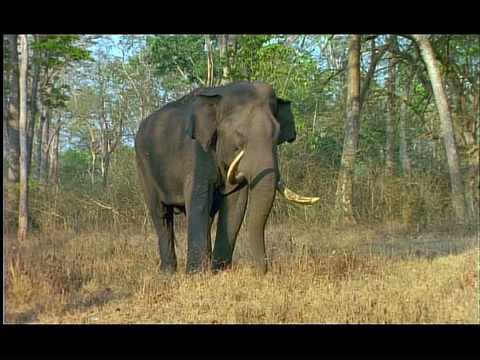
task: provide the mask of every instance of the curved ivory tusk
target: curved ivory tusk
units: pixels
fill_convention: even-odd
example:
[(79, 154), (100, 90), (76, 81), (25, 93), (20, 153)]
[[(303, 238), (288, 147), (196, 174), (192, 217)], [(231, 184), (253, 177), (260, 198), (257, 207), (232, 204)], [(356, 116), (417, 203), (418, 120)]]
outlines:
[(282, 181), (279, 181), (277, 185), (277, 190), (288, 200), (298, 204), (305, 205), (311, 205), (317, 203), (320, 199), (321, 198), (315, 197), (305, 197), (297, 194), (285, 186)]
[(238, 175), (235, 175), (237, 171), (239, 164), (245, 153), (245, 149), (239, 152), (239, 153), (234, 159), (229, 167), (227, 174), (227, 180), (230, 184), (234, 185), (238, 184), (243, 181), (245, 177), (243, 173), (239, 172)]

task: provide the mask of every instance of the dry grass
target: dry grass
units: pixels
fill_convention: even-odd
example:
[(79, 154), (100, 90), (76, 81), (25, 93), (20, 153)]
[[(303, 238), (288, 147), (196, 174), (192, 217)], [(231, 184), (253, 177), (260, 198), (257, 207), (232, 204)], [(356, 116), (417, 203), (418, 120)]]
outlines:
[(319, 224), (309, 224), (296, 221), (288, 224), (269, 224), (267, 234), (270, 270), (266, 276), (257, 275), (253, 269), (243, 230), (240, 235), (232, 269), (216, 275), (209, 273), (187, 277), (184, 272), (185, 252), (184, 230), (178, 229), (179, 274), (170, 276), (158, 273), (158, 255), (156, 241), (151, 230), (145, 235), (124, 232), (112, 233), (49, 234), (33, 237), (23, 244), (11, 239), (7, 241), (6, 323), (15, 323), (478, 323), (478, 240), (476, 235), (459, 228), (440, 229), (420, 232), (411, 231), (395, 224), (372, 227), (355, 226), (340, 228), (326, 228)]

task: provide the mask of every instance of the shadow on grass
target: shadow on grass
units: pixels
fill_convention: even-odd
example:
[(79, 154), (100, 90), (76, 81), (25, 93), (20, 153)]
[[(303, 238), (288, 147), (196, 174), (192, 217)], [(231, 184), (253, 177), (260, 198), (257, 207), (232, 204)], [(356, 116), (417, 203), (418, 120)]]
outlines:
[(29, 309), (31, 310), (20, 312), (18, 312), (6, 313), (5, 323), (10, 324), (24, 324), (35, 323), (37, 318), (37, 312), (33, 309)]

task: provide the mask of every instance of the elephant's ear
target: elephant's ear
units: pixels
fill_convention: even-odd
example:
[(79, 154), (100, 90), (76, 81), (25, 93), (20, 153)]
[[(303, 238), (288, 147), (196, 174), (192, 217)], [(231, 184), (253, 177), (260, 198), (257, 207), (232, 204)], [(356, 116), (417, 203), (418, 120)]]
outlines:
[(293, 142), (296, 138), (295, 124), (293, 114), (290, 105), (290, 101), (277, 98), (277, 107), (276, 120), (280, 123), (281, 127), (280, 135), (278, 141), (278, 145), (286, 141)]
[(197, 95), (197, 97), (190, 115), (189, 126), (189, 134), (192, 139), (196, 139), (201, 145), (204, 151), (208, 151), (209, 148), (216, 133), (217, 126), (216, 125), (216, 105), (221, 98), (220, 95), (209, 91), (208, 93)]

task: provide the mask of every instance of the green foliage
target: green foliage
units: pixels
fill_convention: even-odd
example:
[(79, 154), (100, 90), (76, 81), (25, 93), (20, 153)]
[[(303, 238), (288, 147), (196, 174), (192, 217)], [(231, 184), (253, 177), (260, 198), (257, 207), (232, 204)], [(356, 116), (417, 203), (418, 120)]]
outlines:
[(61, 184), (74, 187), (80, 185), (84, 185), (89, 184), (89, 175), (91, 168), (92, 157), (90, 151), (82, 151), (70, 149), (61, 152), (60, 161), (59, 173)]
[[(206, 79), (207, 61), (204, 36), (198, 35), (158, 35), (152, 37), (147, 40), (147, 45), (149, 49), (148, 60), (156, 66), (157, 75), (162, 77), (164, 88), (168, 90), (172, 89), (179, 76), (184, 81), (197, 84), (201, 83)], [(178, 76), (172, 76), (174, 74)]]
[(81, 35), (55, 35), (46, 34), (34, 36), (34, 41), (30, 44), (34, 54), (32, 58), (33, 63), (40, 66), (42, 80), (41, 82), (42, 86), (41, 90), (44, 96), (44, 106), (51, 108), (64, 109), (67, 107), (67, 102), (69, 99), (70, 85), (59, 81), (58, 75), (52, 76), (61, 69), (65, 69), (76, 63), (84, 61), (93, 61), (90, 51), (83, 48), (78, 44), (81, 38)]
[(311, 53), (293, 45), (289, 41), (296, 41), (289, 36), (281, 35), (244, 35), (238, 37), (237, 43), (238, 47), (236, 58), (234, 73), (234, 79), (255, 80), (264, 81), (270, 83), (275, 86), (280, 96), (286, 96), (289, 89), (308, 91), (311, 81), (315, 78), (316, 70), (316, 64)]
[(55, 108), (59, 109), (60, 108), (64, 109), (67, 107), (67, 103), (70, 98), (71, 97), (67, 94), (70, 89), (70, 86), (66, 84), (56, 84), (52, 86), (50, 93), (45, 96), (44, 101), (44, 105), (50, 108)]
[(54, 35), (46, 34), (40, 36), (40, 41), (35, 41), (31, 43), (32, 50), (38, 54), (33, 60), (37, 62), (43, 67), (51, 69), (62, 67), (64, 64), (79, 61), (93, 61), (90, 51), (77, 46), (76, 43), (81, 39), (81, 35)]

